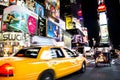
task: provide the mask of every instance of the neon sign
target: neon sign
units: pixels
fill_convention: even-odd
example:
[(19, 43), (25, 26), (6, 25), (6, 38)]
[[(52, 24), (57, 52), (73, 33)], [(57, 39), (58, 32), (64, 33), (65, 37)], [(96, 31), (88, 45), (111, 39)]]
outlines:
[(98, 8), (98, 12), (101, 12), (106, 11), (106, 7), (104, 3), (103, 3), (99, 5)]

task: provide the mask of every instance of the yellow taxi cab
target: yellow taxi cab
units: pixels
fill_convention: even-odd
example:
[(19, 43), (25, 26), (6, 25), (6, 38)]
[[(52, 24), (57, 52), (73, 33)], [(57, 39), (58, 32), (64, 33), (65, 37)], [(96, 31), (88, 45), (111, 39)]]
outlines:
[(79, 72), (85, 72), (86, 70), (86, 64), (87, 66), (86, 58), (81, 55), (76, 54), (69, 49), (68, 48), (52, 46), (42, 46), (40, 47), (34, 47), (24, 48), (20, 50), (15, 54), (9, 57), (4, 57), (0, 58), (0, 80), (54, 80), (70, 74), (78, 71)]

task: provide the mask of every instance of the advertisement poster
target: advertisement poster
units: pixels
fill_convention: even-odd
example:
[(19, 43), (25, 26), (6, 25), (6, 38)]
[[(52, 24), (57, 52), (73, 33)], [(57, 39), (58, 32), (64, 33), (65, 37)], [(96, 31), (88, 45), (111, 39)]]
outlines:
[(82, 43), (83, 41), (83, 37), (82, 36), (78, 34), (79, 35), (74, 35), (72, 39), (72, 43)]
[(55, 25), (55, 24), (48, 20), (48, 25), (47, 36), (55, 39), (56, 41), (60, 41), (60, 30), (59, 26)]
[(33, 13), (32, 13), (26, 9), (20, 7), (15, 5), (13, 5), (9, 7), (4, 10), (2, 26), (2, 31), (18, 31), (31, 34), (35, 34), (36, 32), (36, 30), (37, 26), (36, 28), (37, 24), (37, 16), (33, 15)]
[(0, 5), (7, 6), (9, 5), (9, 0), (0, 0)]
[(0, 30), (1, 32), (2, 22), (2, 15), (0, 15)]
[(36, 9), (35, 7), (35, 13), (39, 15), (37, 16), (44, 18), (44, 7), (36, 2), (35, 5)]
[(26, 5), (28, 9), (34, 12), (35, 12), (35, 1), (33, 0), (26, 0)]
[(46, 19), (45, 18), (39, 17), (38, 21), (38, 25), (37, 34), (40, 36), (46, 36)]
[(71, 46), (71, 37), (72, 37), (68, 32), (64, 32), (64, 43), (66, 47), (71, 48), (72, 44)]
[(107, 20), (106, 13), (105, 12), (101, 12), (100, 14), (99, 12), (99, 24), (102, 25), (107, 24)]
[(66, 16), (66, 29), (73, 29), (72, 18), (71, 16)]
[(17, 4), (17, 0), (9, 0), (9, 5), (16, 5)]
[(45, 0), (45, 5), (47, 13), (48, 14), (55, 18), (58, 18), (56, 19), (60, 18), (60, 0)]
[(108, 37), (109, 35), (108, 34), (108, 30), (107, 25), (104, 25), (100, 26), (101, 39), (101, 41), (102, 43), (107, 42), (109, 41)]
[(87, 28), (84, 27), (82, 31), (83, 31), (84, 35), (83, 38), (83, 42), (86, 44), (84, 45), (88, 45), (88, 32)]
[(17, 0), (17, 5), (24, 7), (26, 7), (26, 5), (25, 0)]

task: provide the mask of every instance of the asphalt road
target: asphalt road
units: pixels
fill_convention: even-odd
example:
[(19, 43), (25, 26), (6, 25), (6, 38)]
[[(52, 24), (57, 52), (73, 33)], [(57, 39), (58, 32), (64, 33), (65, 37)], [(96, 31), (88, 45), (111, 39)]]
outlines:
[(120, 80), (120, 61), (116, 60), (113, 60), (112, 63), (111, 67), (104, 64), (100, 64), (98, 65), (100, 66), (96, 67), (93, 59), (89, 59), (89, 63), (87, 67), (87, 69), (85, 73), (79, 73), (81, 74), (75, 73), (72, 74), (59, 79), (57, 80)]

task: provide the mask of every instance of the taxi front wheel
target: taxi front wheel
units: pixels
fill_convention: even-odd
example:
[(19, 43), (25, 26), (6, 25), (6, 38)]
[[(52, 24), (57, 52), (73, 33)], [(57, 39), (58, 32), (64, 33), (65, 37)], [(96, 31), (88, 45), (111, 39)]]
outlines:
[(80, 72), (84, 73), (86, 70), (86, 68), (85, 61), (82, 65), (82, 69), (81, 67)]
[(37, 80), (55, 80), (53, 74), (49, 72), (46, 72), (42, 73), (41, 77)]

